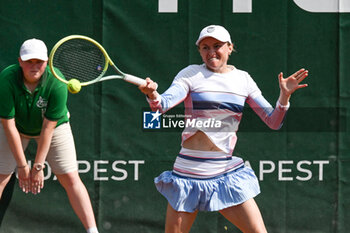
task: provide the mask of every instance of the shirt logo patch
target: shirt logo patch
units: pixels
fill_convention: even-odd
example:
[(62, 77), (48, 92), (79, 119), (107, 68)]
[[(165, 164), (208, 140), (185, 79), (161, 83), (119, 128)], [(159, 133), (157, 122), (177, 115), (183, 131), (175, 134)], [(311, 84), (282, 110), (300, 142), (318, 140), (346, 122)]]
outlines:
[(44, 108), (46, 108), (48, 103), (48, 101), (44, 99), (40, 96), (39, 97), (39, 98), (36, 104), (37, 107), (41, 109)]

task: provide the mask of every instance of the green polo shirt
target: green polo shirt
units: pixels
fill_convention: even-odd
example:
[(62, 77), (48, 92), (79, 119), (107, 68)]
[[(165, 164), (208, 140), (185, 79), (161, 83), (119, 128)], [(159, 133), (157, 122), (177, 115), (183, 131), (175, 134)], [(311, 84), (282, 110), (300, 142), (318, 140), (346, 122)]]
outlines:
[(40, 134), (44, 117), (52, 121), (57, 121), (57, 127), (61, 124), (69, 121), (67, 105), (67, 99), (68, 93), (66, 84), (62, 83), (53, 76), (48, 66), (41, 78), (40, 82), (32, 94), (25, 86), (23, 80), (23, 73), (21, 67), (18, 65), (11, 65), (3, 70), (0, 74), (0, 118), (9, 119), (15, 118), (16, 126), (19, 132), (31, 136), (36, 136)]

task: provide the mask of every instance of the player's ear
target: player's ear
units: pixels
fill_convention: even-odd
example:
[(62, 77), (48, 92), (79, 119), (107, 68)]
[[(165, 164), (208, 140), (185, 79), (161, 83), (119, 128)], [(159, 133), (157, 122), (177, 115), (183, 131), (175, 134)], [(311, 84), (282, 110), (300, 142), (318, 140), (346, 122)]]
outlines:
[(22, 62), (23, 62), (20, 57), (18, 57), (18, 61), (20, 66), (22, 67)]
[(234, 48), (234, 44), (229, 42), (227, 42), (227, 43), (229, 50), (229, 54), (230, 56), (232, 52), (235, 52)]

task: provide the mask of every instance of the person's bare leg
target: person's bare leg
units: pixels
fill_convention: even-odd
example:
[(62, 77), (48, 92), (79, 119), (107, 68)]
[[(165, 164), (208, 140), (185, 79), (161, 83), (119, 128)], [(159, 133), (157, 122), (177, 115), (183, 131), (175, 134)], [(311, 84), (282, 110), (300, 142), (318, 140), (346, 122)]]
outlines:
[(170, 204), (168, 204), (166, 216), (165, 231), (165, 233), (187, 233), (189, 232), (194, 221), (197, 215), (198, 210), (192, 213), (188, 212), (179, 212), (173, 209)]
[(66, 191), (71, 205), (74, 211), (86, 229), (88, 229), (92, 227), (96, 227), (96, 223), (89, 195), (85, 186), (81, 180), (77, 171), (64, 174), (60, 175), (56, 175), (59, 181)]
[(11, 174), (8, 175), (0, 174), (0, 200), (2, 196), (2, 194), (5, 188), (11, 177)]
[(222, 215), (241, 230), (242, 232), (247, 233), (267, 233), (267, 231), (262, 217), (259, 209), (254, 199), (249, 199), (249, 200), (239, 205), (230, 207), (219, 211)]

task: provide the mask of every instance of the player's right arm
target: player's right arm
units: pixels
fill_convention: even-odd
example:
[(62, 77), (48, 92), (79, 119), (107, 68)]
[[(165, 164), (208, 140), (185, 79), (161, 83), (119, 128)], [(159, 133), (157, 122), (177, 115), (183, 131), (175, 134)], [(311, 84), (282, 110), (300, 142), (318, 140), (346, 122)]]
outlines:
[(157, 93), (158, 84), (149, 78), (146, 78), (146, 83), (142, 85), (139, 86), (140, 91), (146, 95), (148, 99), (153, 100), (157, 99), (159, 95), (158, 91)]
[(27, 193), (30, 191), (30, 169), (27, 163), (25, 155), (23, 149), (21, 140), (20, 135), (16, 127), (14, 118), (10, 119), (1, 119), (1, 122), (3, 126), (7, 139), (9, 146), (16, 161), (18, 169), (18, 173), (19, 185), (22, 190)]
[(163, 113), (169, 110), (180, 103), (187, 97), (188, 93), (188, 88), (185, 84), (186, 89), (182, 83), (182, 82), (178, 80), (173, 82), (169, 88), (162, 94), (160, 95), (157, 91), (158, 84), (148, 78), (146, 78), (146, 84), (139, 86), (139, 89), (147, 96), (147, 100), (149, 103), (152, 110), (154, 111), (158, 110), (159, 112)]

